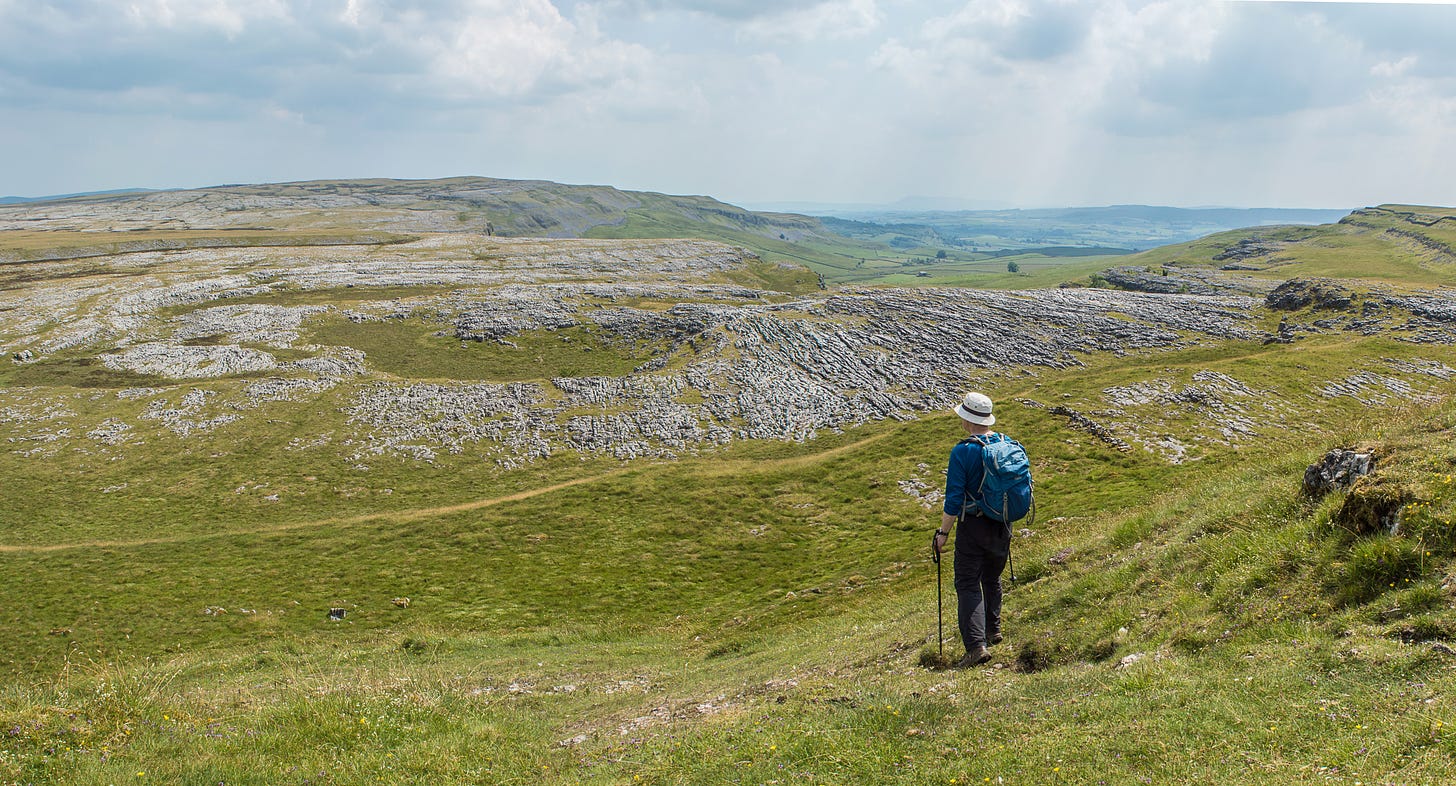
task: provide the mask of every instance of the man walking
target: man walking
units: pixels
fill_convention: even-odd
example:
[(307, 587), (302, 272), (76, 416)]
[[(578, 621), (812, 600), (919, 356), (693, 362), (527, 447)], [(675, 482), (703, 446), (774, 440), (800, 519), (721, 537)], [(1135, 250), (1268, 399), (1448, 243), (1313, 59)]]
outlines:
[(958, 599), (958, 627), (967, 653), (955, 664), (955, 668), (970, 668), (992, 659), (987, 647), (1002, 641), (1001, 628), (1002, 587), (1000, 577), (1010, 555), (1010, 526), (984, 515), (975, 503), (984, 479), (984, 446), (1005, 440), (1005, 436), (989, 429), (995, 422), (992, 399), (978, 392), (971, 392), (953, 409), (967, 438), (952, 447), (947, 471), (942, 521), (933, 539), (934, 550), (939, 554), (956, 524), (960, 525), (955, 544), (954, 583)]

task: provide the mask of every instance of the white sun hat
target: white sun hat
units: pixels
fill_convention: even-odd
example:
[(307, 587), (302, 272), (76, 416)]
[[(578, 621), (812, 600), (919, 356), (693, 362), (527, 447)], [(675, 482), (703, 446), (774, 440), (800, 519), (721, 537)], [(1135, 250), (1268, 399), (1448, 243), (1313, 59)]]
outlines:
[(980, 392), (971, 392), (966, 394), (964, 400), (952, 410), (961, 418), (971, 423), (987, 426), (993, 425), (996, 421), (993, 413), (993, 404), (990, 398)]

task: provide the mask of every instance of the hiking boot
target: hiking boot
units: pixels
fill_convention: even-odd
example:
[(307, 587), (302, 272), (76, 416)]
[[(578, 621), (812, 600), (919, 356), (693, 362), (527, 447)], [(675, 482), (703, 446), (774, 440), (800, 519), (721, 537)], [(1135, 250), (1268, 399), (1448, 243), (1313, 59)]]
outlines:
[(985, 646), (979, 646), (967, 652), (953, 667), (959, 669), (971, 668), (991, 660), (992, 656)]
[(992, 633), (989, 639), (989, 644), (992, 645), (998, 644), (1002, 641), (1004, 637), (1000, 632)]

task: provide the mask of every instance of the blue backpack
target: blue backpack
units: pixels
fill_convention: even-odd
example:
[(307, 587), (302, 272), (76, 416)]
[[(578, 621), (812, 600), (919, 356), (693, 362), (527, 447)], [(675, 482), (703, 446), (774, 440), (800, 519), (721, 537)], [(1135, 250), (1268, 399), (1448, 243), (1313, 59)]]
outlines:
[(1000, 434), (1001, 439), (992, 441), (980, 436), (966, 440), (982, 446), (983, 476), (981, 485), (972, 501), (985, 516), (1008, 526), (1025, 517), (1034, 508), (1033, 484), (1028, 457), (1021, 443)]

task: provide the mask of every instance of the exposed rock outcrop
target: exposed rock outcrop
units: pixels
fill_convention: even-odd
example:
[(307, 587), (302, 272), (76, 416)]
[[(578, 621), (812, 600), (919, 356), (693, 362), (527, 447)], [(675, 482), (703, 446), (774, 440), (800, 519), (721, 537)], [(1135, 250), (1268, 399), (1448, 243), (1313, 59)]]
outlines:
[(1353, 303), (1353, 293), (1342, 285), (1328, 280), (1295, 278), (1282, 283), (1266, 296), (1265, 303), (1270, 309), (1292, 311), (1311, 307), (1321, 310), (1333, 310), (1342, 311), (1350, 309)]
[(1304, 473), (1302, 491), (1305, 496), (1314, 499), (1319, 499), (1331, 492), (1350, 488), (1358, 478), (1367, 475), (1373, 471), (1376, 465), (1374, 452), (1358, 452), (1346, 449), (1335, 449), (1326, 454), (1317, 462), (1309, 466)]
[(102, 355), (101, 360), (107, 368), (125, 370), (175, 379), (201, 379), (272, 370), (278, 366), (276, 358), (269, 353), (236, 345), (194, 346), (149, 343), (111, 354)]
[(1165, 266), (1156, 271), (1147, 267), (1123, 266), (1110, 269), (1100, 274), (1111, 284), (1123, 290), (1164, 294), (1221, 295), (1262, 295), (1273, 289), (1273, 282), (1242, 276), (1232, 276), (1225, 272), (1175, 266)]

